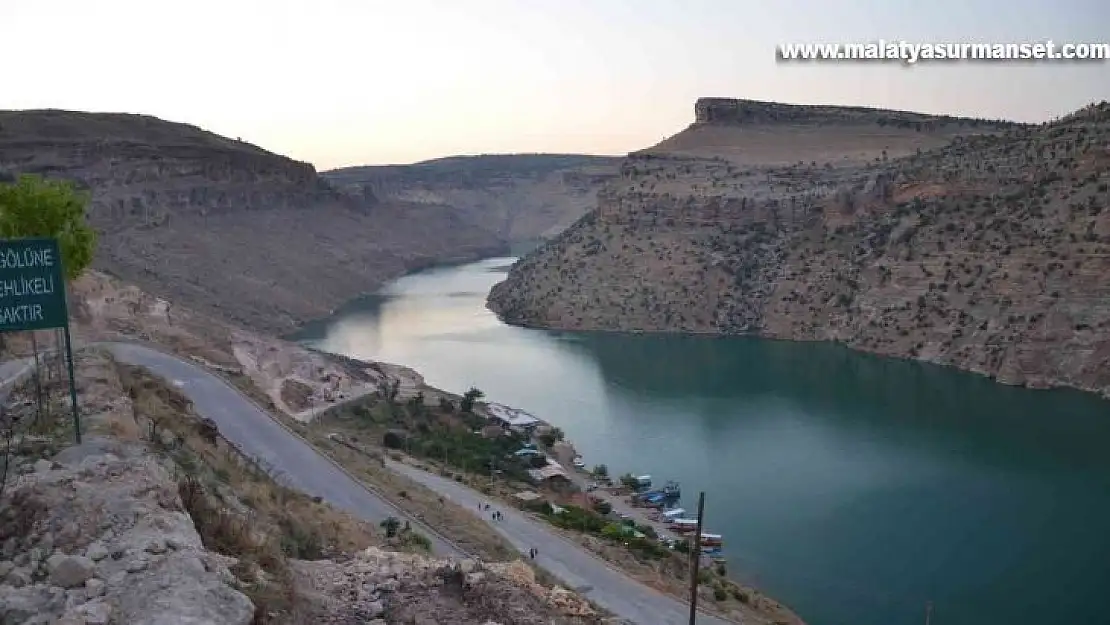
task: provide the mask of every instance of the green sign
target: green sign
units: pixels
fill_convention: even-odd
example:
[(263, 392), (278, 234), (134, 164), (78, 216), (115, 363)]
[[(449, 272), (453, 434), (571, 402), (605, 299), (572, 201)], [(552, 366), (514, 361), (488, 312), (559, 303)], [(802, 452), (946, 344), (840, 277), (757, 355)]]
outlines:
[(33, 330), (68, 327), (64, 274), (57, 240), (52, 238), (0, 239), (0, 332)]

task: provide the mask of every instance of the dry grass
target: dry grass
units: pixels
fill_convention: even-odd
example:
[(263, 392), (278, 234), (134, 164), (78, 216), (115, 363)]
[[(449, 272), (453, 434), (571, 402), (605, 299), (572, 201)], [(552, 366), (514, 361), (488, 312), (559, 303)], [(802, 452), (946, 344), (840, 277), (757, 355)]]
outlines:
[(400, 546), (388, 542), (381, 530), (304, 494), (276, 483), (263, 468), (251, 463), (223, 439), (209, 437), (185, 396), (142, 368), (118, 365), (119, 379), (132, 401), (135, 420), (144, 434), (169, 451), (183, 471), (179, 483), (179, 493), (207, 548), (240, 560), (233, 569), (256, 606), (256, 623), (293, 622), (297, 615), (297, 598), (287, 559), (319, 559), (376, 545)]
[(411, 479), (385, 468), (382, 461), (381, 450), (358, 451), (327, 438), (327, 434), (334, 430), (316, 426), (308, 428), (303, 434), (318, 449), (339, 463), (399, 508), (422, 521), (457, 544), (463, 549), (488, 561), (504, 561), (516, 559), (520, 556), (505, 540), (476, 515)]

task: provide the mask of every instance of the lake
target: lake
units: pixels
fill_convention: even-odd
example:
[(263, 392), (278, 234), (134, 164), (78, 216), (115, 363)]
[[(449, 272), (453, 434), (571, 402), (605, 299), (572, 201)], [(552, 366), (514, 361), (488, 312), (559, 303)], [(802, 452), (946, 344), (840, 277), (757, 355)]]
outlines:
[(755, 339), (553, 332), (506, 326), (485, 308), (485, 296), (514, 259), (497, 258), (412, 274), (304, 329), (299, 338), (317, 347), (350, 356), (406, 364), (422, 373), (429, 384), (459, 393), (475, 385), (491, 400), (522, 408), (563, 429), (590, 466), (605, 462), (613, 475), (629, 471), (681, 482), (687, 508), (700, 489), (706, 492), (706, 531), (723, 534), (731, 573), (792, 607), (812, 625), (920, 625), (932, 601), (932, 625), (1082, 625), (1110, 623), (1110, 402), (1073, 391), (1036, 391), (1002, 386), (975, 375), (921, 363), (873, 357), (836, 346)]

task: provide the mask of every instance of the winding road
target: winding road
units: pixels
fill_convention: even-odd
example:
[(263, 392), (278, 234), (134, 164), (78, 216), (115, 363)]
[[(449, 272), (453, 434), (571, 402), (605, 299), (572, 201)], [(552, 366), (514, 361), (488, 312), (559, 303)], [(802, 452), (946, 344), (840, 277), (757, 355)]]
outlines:
[[(434, 553), (448, 557), (465, 557), (469, 555), (428, 526), (412, 518), (348, 474), (218, 376), (192, 363), (138, 343), (98, 343), (122, 362), (144, 367), (174, 384), (193, 401), (197, 413), (216, 422), (223, 436), (257, 459), (285, 483), (375, 523), (389, 516), (407, 519), (431, 538)], [(569, 586), (620, 617), (642, 625), (683, 625), (688, 623), (689, 606), (637, 582), (545, 526), (511, 509), (503, 508), (504, 520), (493, 522), (485, 514), (481, 516), (523, 554), (531, 548), (538, 549), (537, 563)], [(476, 512), (482, 495), (454, 482), (400, 463), (390, 462), (388, 467), (424, 485), (444, 497)], [(27, 370), (26, 364), (0, 363), (0, 386), (5, 386)], [(731, 622), (700, 613), (697, 622), (703, 625), (727, 625)]]

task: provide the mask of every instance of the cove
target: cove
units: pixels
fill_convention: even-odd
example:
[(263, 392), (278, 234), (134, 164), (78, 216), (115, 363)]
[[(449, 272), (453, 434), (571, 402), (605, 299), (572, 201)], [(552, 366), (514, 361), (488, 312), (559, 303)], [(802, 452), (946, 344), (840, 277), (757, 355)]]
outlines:
[(297, 338), (316, 347), (348, 356), (401, 363), (421, 372), (429, 384), (460, 393), (470, 386), (482, 388), (491, 400), (523, 408), (562, 428), (589, 464), (606, 463), (615, 474), (631, 470), (681, 482), (688, 504), (699, 489), (707, 492), (706, 530), (724, 535), (731, 573), (790, 606), (812, 625), (918, 625), (924, 622), (926, 602), (933, 602), (933, 625), (1100, 623), (1110, 618), (1110, 402), (1076, 391), (1038, 391), (1002, 386), (976, 375), (931, 365), (860, 354), (832, 344), (791, 343), (756, 339), (551, 332), (506, 326), (485, 308), (485, 296), (514, 258), (494, 258), (459, 266), (436, 268), (409, 275), (305, 328)]

